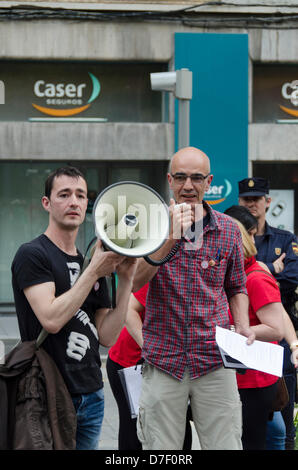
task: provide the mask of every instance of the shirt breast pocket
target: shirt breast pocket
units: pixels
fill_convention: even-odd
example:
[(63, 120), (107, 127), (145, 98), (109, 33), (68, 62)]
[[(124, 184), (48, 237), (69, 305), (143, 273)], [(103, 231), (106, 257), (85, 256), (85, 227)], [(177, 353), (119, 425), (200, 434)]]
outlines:
[(171, 278), (175, 278), (177, 277), (177, 273), (180, 272), (181, 254), (179, 249), (169, 260), (162, 265), (160, 267), (158, 272), (161, 274), (163, 273), (171, 277)]
[(208, 287), (215, 288), (219, 288), (224, 285), (227, 262), (225, 258), (219, 260), (215, 260), (213, 257), (208, 259), (203, 259), (199, 261), (199, 265), (198, 267), (201, 279)]

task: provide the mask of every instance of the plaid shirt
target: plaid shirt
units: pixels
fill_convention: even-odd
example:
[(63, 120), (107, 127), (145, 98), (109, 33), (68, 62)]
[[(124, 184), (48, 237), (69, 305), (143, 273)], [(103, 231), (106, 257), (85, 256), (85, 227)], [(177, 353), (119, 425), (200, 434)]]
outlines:
[(147, 298), (145, 318), (143, 328), (144, 343), (142, 355), (146, 361), (168, 373), (179, 380), (183, 378), (185, 367), (189, 368), (190, 377), (194, 379), (222, 366), (222, 360), (215, 339), (215, 331), (216, 325), (225, 328), (229, 327), (228, 299), (238, 293), (246, 293), (246, 281), (241, 234), (239, 228), (231, 218), (214, 210), (204, 202), (204, 206), (210, 214), (209, 224), (203, 229), (202, 246), (198, 249), (189, 249), (189, 242), (183, 238), (179, 241), (180, 248), (174, 257), (168, 262), (160, 267), (157, 273), (150, 282)]

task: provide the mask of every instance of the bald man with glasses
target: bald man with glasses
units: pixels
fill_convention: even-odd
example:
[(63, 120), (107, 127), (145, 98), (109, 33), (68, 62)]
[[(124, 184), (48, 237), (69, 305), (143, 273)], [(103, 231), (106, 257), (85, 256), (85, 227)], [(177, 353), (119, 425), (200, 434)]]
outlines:
[(144, 343), (142, 353), (144, 361), (142, 387), (138, 420), (138, 435), (144, 450), (181, 450), (183, 444), (187, 406), (189, 401), (202, 450), (242, 450), (241, 436), (242, 432), (241, 407), (234, 370), (224, 369), (215, 338), (216, 325), (229, 329), (229, 307), (234, 318), (237, 332), (246, 336), (249, 344), (254, 341), (254, 334), (249, 327), (247, 298), (241, 236), (239, 229), (232, 219), (212, 209), (204, 200), (204, 194), (209, 188), (213, 178), (209, 159), (205, 153), (195, 147), (187, 147), (180, 150), (173, 156), (167, 178), (174, 197), (170, 202), (171, 228), (168, 240), (152, 257), (159, 261), (175, 248), (176, 253), (169, 262), (158, 267), (150, 265), (139, 259), (133, 289), (136, 290), (149, 281), (149, 287), (146, 305), (146, 316), (143, 327)]

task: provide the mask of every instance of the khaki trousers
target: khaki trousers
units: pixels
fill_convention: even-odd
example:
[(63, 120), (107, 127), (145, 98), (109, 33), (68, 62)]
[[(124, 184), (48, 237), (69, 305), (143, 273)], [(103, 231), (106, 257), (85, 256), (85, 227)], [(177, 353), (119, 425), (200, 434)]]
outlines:
[(183, 380), (179, 381), (168, 374), (145, 362), (143, 370), (143, 375), (139, 414), (137, 424), (137, 430), (139, 439), (142, 443), (143, 450), (181, 450), (183, 446), (188, 400), (190, 400), (194, 424), (199, 438), (202, 450), (242, 450), (241, 440), (242, 428), (242, 407), (237, 386), (235, 370), (220, 368), (196, 379), (190, 380), (188, 370), (186, 370)]

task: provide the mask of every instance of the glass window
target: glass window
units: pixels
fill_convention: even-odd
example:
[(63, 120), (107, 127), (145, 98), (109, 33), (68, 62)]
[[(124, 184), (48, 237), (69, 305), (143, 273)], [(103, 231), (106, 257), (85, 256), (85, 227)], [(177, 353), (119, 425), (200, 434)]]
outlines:
[(100, 192), (109, 185), (118, 181), (128, 180), (141, 182), (150, 186), (164, 197), (166, 189), (166, 174), (168, 162), (164, 161), (159, 162), (115, 162), (90, 163), (86, 162), (40, 162), (28, 163), (18, 162), (12, 163), (0, 162), (0, 214), (1, 220), (0, 243), (0, 305), (14, 302), (11, 284), (11, 263), (19, 246), (39, 235), (46, 229), (48, 222), (48, 214), (41, 206), (41, 198), (44, 193), (44, 182), (50, 172), (59, 167), (72, 164), (80, 169), (86, 177), (89, 190), (89, 203), (85, 221), (79, 230), (77, 245), (83, 254), (94, 235), (92, 212), (93, 203)]
[(160, 122), (167, 119), (167, 112), (162, 92), (151, 90), (150, 73), (167, 71), (167, 63), (129, 63), (85, 62), (7, 61), (0, 61), (0, 76), (5, 85), (5, 103), (0, 108), (0, 121), (20, 121), (50, 119), (89, 119), (113, 122)]
[(289, 214), (289, 218), (294, 216), (294, 232), (298, 237), (298, 193), (297, 189), (298, 185), (298, 163), (294, 163), (286, 162), (288, 163), (272, 162), (253, 162), (253, 175), (257, 177), (262, 177), (268, 179), (270, 183), (270, 189), (275, 190), (293, 190), (294, 194), (294, 204), (293, 213)]

